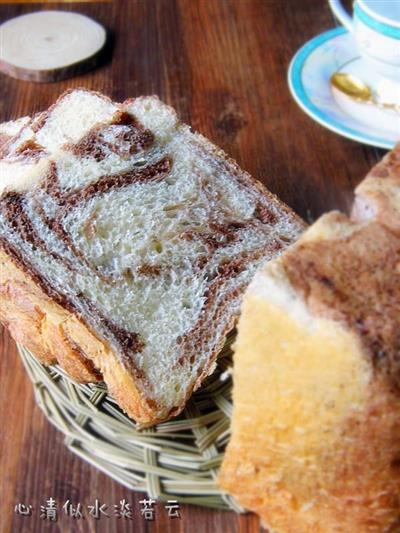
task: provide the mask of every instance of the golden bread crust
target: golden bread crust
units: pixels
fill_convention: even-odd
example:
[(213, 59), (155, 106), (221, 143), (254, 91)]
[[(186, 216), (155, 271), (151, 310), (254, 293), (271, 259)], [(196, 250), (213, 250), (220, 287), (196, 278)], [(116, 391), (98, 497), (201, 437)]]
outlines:
[(139, 392), (132, 377), (119, 361), (117, 356), (108, 343), (100, 338), (74, 314), (51, 299), (38, 285), (4, 250), (0, 249), (0, 269), (2, 273), (0, 283), (0, 319), (9, 330), (14, 339), (25, 346), (34, 353), (43, 364), (52, 364), (57, 362), (74, 380), (81, 382), (89, 382), (98, 381), (102, 376), (108, 387), (110, 394), (114, 397), (125, 412), (139, 423), (143, 420), (150, 426), (158, 420), (157, 415)]
[[(220, 486), (235, 497), (246, 508), (258, 513), (266, 527), (281, 533), (381, 533), (398, 530), (393, 528), (400, 523), (400, 396), (388, 390), (386, 384), (379, 380), (371, 384), (369, 397), (363, 410), (348, 416), (337, 429), (335, 444), (321, 453), (317, 471), (313, 470), (314, 464), (304, 465), (304, 469), (297, 480), (297, 490), (293, 494), (285, 485), (285, 471), (282, 471), (282, 478), (274, 483), (270, 481), (268, 459), (265, 447), (249, 446), (248, 441), (258, 442), (257, 428), (251, 428), (245, 443), (237, 439), (228, 448), (219, 477)], [(307, 483), (307, 477), (310, 472), (316, 477), (313, 483)], [(309, 499), (310, 488), (314, 496)]]
[[(202, 374), (196, 377), (182, 402), (170, 412), (160, 411), (157, 405), (139, 391), (131, 374), (119, 360), (118, 356), (107, 341), (101, 339), (72, 312), (64, 308), (47, 295), (33, 279), (0, 247), (0, 269), (2, 273), (0, 284), (0, 320), (9, 330), (15, 341), (23, 345), (34, 353), (42, 364), (46, 365), (58, 363), (75, 381), (86, 383), (104, 380), (107, 385), (110, 394), (114, 397), (121, 408), (142, 427), (149, 427), (181, 412), (190, 396), (201, 384), (204, 379), (213, 371), (216, 359), (225, 341), (225, 337), (221, 336), (221, 341), (215, 348)], [(234, 316), (223, 331), (226, 336), (233, 328), (236, 320)]]
[(329, 213), (316, 222), (293, 247), (259, 271), (245, 294), (235, 347), (232, 434), (219, 475), (219, 484), (245, 507), (259, 514), (266, 526), (279, 533), (385, 533), (398, 531), (400, 520), (400, 387), (399, 372), (400, 298), (400, 238), (391, 228), (374, 221), (356, 224), (340, 213)]
[[(378, 370), (383, 371), (393, 385), (400, 390), (400, 361), (399, 357), (400, 335), (400, 236), (394, 235), (390, 229), (376, 222), (359, 225), (348, 223), (345, 216), (334, 213), (323, 216), (313, 227), (314, 237), (309, 239), (307, 233), (282, 257), (282, 264), (291, 284), (305, 301), (311, 313), (316, 316), (324, 316), (343, 323), (352, 330), (359, 334), (366, 352), (372, 360), (373, 366)], [(338, 234), (342, 229), (343, 224), (348, 227), (347, 234), (326, 239), (315, 239), (315, 232), (326, 227), (339, 227)]]

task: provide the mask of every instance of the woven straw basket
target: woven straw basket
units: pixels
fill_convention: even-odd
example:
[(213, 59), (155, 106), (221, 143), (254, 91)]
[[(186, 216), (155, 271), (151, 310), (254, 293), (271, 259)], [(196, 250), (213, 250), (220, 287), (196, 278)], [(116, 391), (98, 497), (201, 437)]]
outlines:
[(89, 384), (77, 384), (57, 365), (45, 367), (25, 347), (17, 346), (24, 364), (33, 383), (36, 401), (46, 416), (65, 436), (65, 443), (69, 449), (129, 489), (145, 492), (155, 500), (177, 499), (181, 502), (222, 509), (232, 509), (238, 512), (244, 512), (230, 497), (219, 490), (216, 484), (216, 478), (229, 436), (230, 418), (232, 407), (230, 400), (232, 384), (230, 376), (225, 372), (231, 363), (232, 335), (227, 341), (218, 359), (218, 368), (194, 394), (181, 415), (174, 420), (162, 423), (150, 429), (138, 430), (134, 422), (121, 411), (103, 383)]

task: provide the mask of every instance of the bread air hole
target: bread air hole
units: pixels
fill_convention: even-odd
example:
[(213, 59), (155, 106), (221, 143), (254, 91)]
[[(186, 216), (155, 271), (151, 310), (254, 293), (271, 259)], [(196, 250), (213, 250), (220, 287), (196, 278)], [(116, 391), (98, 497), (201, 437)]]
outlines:
[(183, 300), (182, 305), (183, 308), (186, 309), (190, 309), (192, 308), (192, 304), (191, 301), (187, 300)]
[(133, 163), (133, 166), (136, 167), (141, 167), (145, 165), (146, 165), (146, 161), (145, 159), (141, 159)]
[(163, 249), (163, 245), (162, 245), (161, 241), (157, 240), (154, 243), (154, 250), (158, 253), (162, 253)]

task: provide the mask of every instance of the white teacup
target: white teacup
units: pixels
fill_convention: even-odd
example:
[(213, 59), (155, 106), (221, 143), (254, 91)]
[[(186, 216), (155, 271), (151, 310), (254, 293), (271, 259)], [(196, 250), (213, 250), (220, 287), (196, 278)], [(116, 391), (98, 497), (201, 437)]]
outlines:
[(368, 66), (382, 76), (400, 83), (400, 0), (354, 0), (352, 19), (341, 4), (340, 0), (329, 0), (329, 4), (334, 14), (349, 31), (353, 32), (359, 51)]

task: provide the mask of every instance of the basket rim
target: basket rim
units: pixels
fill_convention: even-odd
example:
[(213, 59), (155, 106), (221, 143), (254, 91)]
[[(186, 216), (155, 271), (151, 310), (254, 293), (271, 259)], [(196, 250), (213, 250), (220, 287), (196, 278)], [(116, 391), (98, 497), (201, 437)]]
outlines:
[(217, 369), (192, 396), (182, 413), (176, 418), (142, 430), (119, 408), (116, 401), (109, 395), (104, 382), (85, 384), (77, 383), (58, 365), (45, 366), (24, 346), (17, 344), (18, 351), (33, 385), (36, 402), (46, 417), (64, 436), (64, 442), (69, 450), (128, 489), (146, 493), (155, 500), (177, 499), (182, 503), (194, 504), (216, 509), (232, 510), (241, 513), (245, 510), (230, 496), (217, 486), (218, 473), (230, 435), (231, 399), (232, 381), (229, 370), (231, 359), (231, 337), (226, 343), (217, 360)]

